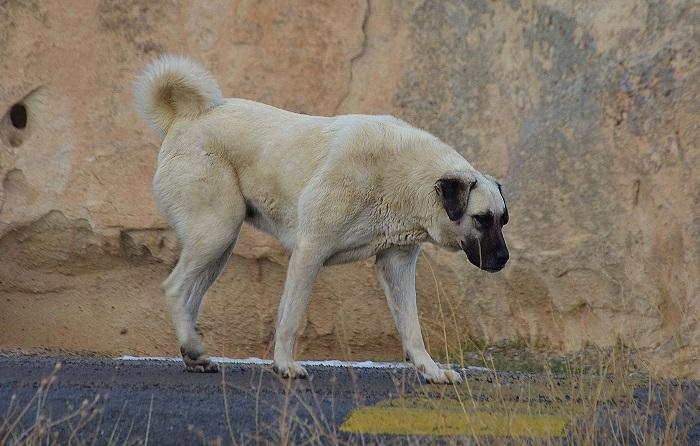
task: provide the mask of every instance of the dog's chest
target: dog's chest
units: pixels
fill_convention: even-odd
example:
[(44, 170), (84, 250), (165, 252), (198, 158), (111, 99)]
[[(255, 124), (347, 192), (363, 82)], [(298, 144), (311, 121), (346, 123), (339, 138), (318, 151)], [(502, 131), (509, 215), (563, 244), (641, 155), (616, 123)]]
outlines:
[(379, 235), (371, 239), (365, 244), (344, 248), (331, 255), (323, 265), (333, 265), (353, 262), (363, 260), (375, 256), (380, 252), (393, 247), (402, 246), (412, 246), (420, 244), (426, 240), (427, 236), (424, 231), (417, 229), (398, 231), (394, 233)]

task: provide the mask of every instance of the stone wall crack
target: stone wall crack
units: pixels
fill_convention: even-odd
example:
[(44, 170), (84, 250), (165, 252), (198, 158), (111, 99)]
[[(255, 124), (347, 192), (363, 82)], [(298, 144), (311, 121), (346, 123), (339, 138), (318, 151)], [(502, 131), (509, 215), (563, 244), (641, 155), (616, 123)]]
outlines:
[(351, 94), (356, 62), (365, 55), (368, 45), (368, 36), (367, 27), (370, 15), (371, 15), (371, 4), (370, 0), (366, 0), (365, 8), (365, 12), (361, 28), (363, 39), (360, 50), (350, 59), (350, 74), (345, 93), (334, 109), (333, 115), (338, 115), (343, 105)]

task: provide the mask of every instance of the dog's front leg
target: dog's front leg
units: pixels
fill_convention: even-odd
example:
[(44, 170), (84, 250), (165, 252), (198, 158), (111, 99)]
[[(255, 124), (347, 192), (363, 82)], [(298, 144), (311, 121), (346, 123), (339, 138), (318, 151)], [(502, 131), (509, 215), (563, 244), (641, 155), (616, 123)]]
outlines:
[(307, 376), (307, 370), (293, 360), (295, 340), (300, 328), (306, 309), (311, 291), (316, 277), (323, 263), (323, 257), (319, 255), (319, 250), (315, 249), (313, 244), (307, 243), (298, 243), (291, 256), (287, 272), (285, 286), (279, 306), (275, 337), (274, 360), (273, 369), (284, 378), (303, 378)]
[(407, 357), (427, 381), (433, 383), (460, 383), (462, 379), (458, 373), (452, 370), (440, 369), (430, 356), (425, 347), (420, 328), (417, 309), (415, 282), (417, 257), (420, 250), (419, 246), (413, 247), (392, 248), (382, 252), (376, 256), (376, 269), (380, 283), (384, 290), (393, 317), (400, 335), (405, 353)]

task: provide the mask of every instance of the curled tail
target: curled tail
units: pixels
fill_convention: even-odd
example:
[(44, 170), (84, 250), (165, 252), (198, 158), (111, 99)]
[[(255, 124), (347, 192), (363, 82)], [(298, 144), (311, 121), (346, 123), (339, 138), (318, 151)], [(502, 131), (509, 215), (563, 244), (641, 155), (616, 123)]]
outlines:
[(135, 106), (137, 110), (145, 120), (160, 136), (164, 136), (174, 121), (181, 118), (194, 118), (219, 105), (223, 102), (221, 91), (215, 79), (204, 67), (188, 58), (180, 56), (164, 55), (152, 61), (136, 78), (134, 84)]

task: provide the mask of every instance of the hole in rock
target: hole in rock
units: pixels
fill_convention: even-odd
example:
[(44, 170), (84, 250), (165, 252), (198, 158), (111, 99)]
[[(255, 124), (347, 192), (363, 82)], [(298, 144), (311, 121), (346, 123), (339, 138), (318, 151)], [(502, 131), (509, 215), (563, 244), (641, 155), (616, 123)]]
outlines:
[(26, 105), (19, 103), (13, 105), (10, 110), (10, 120), (13, 126), (18, 129), (23, 129), (26, 127), (28, 119)]

